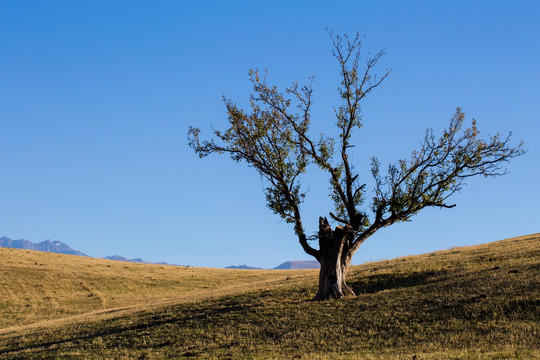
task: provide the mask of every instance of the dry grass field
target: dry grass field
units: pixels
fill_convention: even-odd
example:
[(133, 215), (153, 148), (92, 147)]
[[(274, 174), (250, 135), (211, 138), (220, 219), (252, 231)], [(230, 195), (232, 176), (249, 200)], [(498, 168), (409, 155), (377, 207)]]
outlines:
[(317, 270), (224, 270), (126, 263), (72, 256), (0, 248), (0, 359), (375, 359), (540, 359), (540, 233), (477, 246), (467, 247), (355, 266), (350, 270), (348, 281), (359, 296), (334, 301), (316, 302), (310, 300), (316, 292)]
[(101, 259), (6, 248), (0, 248), (0, 333), (12, 328), (55, 319), (71, 318), (75, 315), (89, 315), (104, 314), (165, 303), (197, 299), (240, 291), (246, 286), (250, 289), (288, 277), (283, 271), (248, 271), (224, 269), (197, 268), (177, 266), (119, 262)]

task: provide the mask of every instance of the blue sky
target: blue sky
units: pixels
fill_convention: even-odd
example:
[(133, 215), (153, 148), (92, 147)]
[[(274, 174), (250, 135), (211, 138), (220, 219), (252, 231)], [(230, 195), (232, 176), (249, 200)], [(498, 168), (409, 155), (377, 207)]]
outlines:
[[(498, 179), (474, 179), (453, 199), (458, 206), (452, 209), (427, 209), (408, 223), (396, 224), (377, 233), (360, 248), (352, 263), (419, 253), (539, 232), (540, 124), (540, 3), (536, 1), (165, 1), (87, 1), (1, 1), (0, 12), (0, 236), (35, 241), (60, 240), (92, 256), (120, 255), (194, 266), (222, 267), (233, 264), (273, 267), (287, 260), (311, 260), (302, 251), (291, 228), (265, 207), (264, 184), (254, 171), (223, 156), (200, 159), (187, 147), (187, 130), (190, 125), (201, 127), (208, 134), (210, 122), (217, 128), (226, 127), (226, 111), (221, 99), (223, 94), (245, 105), (250, 92), (248, 69), (268, 69), (270, 81), (281, 87), (315, 76), (314, 89), (313, 132), (332, 130), (332, 108), (337, 103), (338, 69), (331, 54), (327, 28), (338, 34), (358, 32), (364, 36), (364, 52), (388, 51), (378, 71), (394, 68), (391, 75), (363, 105), (364, 127), (357, 135), (354, 159), (370, 182), (369, 159), (377, 155), (383, 164), (405, 157), (421, 143), (426, 128), (443, 129), (458, 106), (476, 120), (483, 135), (512, 132), (516, 144), (522, 138), (530, 152), (508, 164), (510, 174)], [(317, 172), (305, 181), (310, 190), (302, 213), (309, 233), (315, 231), (318, 217), (331, 211), (326, 179)]]

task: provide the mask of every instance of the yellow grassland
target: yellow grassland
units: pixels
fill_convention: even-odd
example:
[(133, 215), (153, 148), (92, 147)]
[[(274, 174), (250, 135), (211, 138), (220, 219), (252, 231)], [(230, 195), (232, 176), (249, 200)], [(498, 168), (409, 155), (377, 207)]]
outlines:
[(348, 282), (358, 295), (334, 301), (319, 302), (311, 301), (317, 289), (317, 270), (230, 270), (127, 263), (80, 257), (0, 248), (0, 359), (368, 359), (540, 359), (540, 233), (480, 245), (453, 249), (354, 266), (349, 271)]
[[(190, 300), (244, 290), (259, 286), (268, 286), (272, 283), (292, 276), (287, 271), (263, 270), (252, 271), (227, 269), (203, 268), (123, 262), (77, 256), (7, 248), (0, 248), (0, 332), (15, 327), (38, 323), (86, 314), (92, 315), (109, 314), (124, 310), (156, 305), (184, 300)], [(306, 277), (306, 271), (297, 273), (295, 277)], [(312, 277), (316, 274), (312, 271), (307, 271)]]

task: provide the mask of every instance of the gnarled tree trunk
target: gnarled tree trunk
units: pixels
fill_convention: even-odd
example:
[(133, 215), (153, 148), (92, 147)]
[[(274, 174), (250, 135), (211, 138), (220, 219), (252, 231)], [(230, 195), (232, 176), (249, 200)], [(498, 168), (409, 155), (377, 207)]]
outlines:
[(321, 265), (319, 277), (319, 290), (314, 299), (318, 300), (337, 299), (349, 294), (355, 295), (353, 291), (345, 282), (347, 271), (352, 257), (348, 252), (348, 244), (350, 233), (348, 228), (338, 226), (335, 230), (332, 230), (326, 218), (319, 218), (319, 244), (320, 248), (319, 253), (319, 261)]

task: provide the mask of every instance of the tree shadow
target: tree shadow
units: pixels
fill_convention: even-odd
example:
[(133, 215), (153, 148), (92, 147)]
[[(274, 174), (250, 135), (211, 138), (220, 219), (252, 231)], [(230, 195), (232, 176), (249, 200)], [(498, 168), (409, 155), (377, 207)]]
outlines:
[[(133, 323), (123, 324), (121, 319), (106, 320), (103, 327), (90, 328), (83, 331), (73, 333), (73, 335), (65, 334), (61, 339), (49, 340), (44, 338), (36, 341), (31, 344), (12, 344), (12, 345), (0, 350), (0, 359), (2, 354), (7, 354), (15, 352), (36, 350), (49, 349), (53, 347), (57, 348), (62, 345), (75, 344), (81, 342), (88, 342), (93, 339), (100, 337), (117, 337), (127, 333), (136, 333), (142, 330), (147, 331), (154, 328), (169, 324), (174, 324), (182, 327), (191, 322), (195, 322), (236, 312), (252, 312), (255, 305), (249, 305), (240, 303), (233, 300), (225, 301), (220, 307), (199, 309), (190, 313), (181, 307), (163, 314), (151, 315), (144, 311), (139, 314), (133, 314), (137, 317)], [(142, 346), (142, 348), (160, 348), (172, 345), (169, 339), (165, 341), (153, 344), (150, 346)]]
[(440, 281), (437, 275), (441, 275), (441, 272), (429, 271), (424, 272), (398, 273), (375, 274), (360, 278), (350, 280), (348, 284), (356, 294), (373, 294), (385, 290), (387, 290), (412, 287)]

